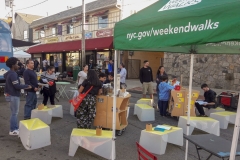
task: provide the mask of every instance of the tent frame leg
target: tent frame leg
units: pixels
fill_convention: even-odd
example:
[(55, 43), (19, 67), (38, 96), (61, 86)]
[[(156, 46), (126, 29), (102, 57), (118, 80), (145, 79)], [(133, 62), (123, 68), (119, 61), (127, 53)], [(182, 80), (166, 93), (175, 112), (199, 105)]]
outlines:
[(239, 110), (240, 106), (240, 95), (239, 97), (237, 111), (237, 113), (235, 123), (234, 133), (233, 135), (231, 149), (230, 156), (230, 160), (235, 160), (237, 147), (238, 143), (239, 134), (240, 126), (240, 108)]

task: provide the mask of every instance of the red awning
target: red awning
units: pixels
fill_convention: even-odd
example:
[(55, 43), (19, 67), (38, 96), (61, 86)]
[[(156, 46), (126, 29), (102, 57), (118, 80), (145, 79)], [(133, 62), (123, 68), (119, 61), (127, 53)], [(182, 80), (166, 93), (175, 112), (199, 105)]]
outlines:
[(94, 16), (100, 16), (105, 14), (109, 11), (108, 10), (104, 10), (106, 11), (99, 12), (95, 14), (91, 15)]
[[(58, 43), (44, 44), (32, 47), (27, 50), (27, 53), (33, 54), (36, 53), (45, 53), (62, 52), (77, 51), (81, 50), (81, 40), (79, 40), (75, 41), (61, 42)], [(113, 37), (104, 37), (104, 38), (86, 39), (85, 46), (86, 49), (84, 50), (98, 50), (109, 49), (113, 49)]]

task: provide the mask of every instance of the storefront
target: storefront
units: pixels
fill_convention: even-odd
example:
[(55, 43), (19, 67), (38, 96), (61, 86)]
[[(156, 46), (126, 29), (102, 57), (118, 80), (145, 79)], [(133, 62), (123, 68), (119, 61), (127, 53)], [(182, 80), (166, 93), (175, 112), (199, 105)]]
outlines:
[[(49, 65), (54, 66), (58, 66), (58, 71), (61, 72), (67, 71), (69, 73), (70, 77), (72, 75), (74, 66), (78, 66), (81, 67), (81, 40), (76, 40), (78, 41), (57, 42), (59, 43), (44, 44), (36, 46), (29, 48), (27, 52), (31, 54), (34, 59), (36, 57), (41, 58), (41, 67), (42, 65), (42, 61), (46, 59), (49, 63)], [(88, 64), (91, 59), (92, 59), (96, 67), (101, 66), (104, 62), (108, 64), (109, 57), (113, 56), (112, 55), (113, 43), (113, 37), (105, 37), (103, 38), (87, 39), (85, 45), (86, 43), (85, 49), (86, 47), (86, 62), (83, 64)], [(41, 55), (41, 57), (38, 56)]]

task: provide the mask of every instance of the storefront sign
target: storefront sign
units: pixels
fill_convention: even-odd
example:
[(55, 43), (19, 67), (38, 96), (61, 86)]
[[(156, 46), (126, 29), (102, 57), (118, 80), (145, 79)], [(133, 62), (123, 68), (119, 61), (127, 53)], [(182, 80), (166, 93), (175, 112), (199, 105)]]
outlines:
[(59, 41), (58, 37), (50, 37), (52, 38), (47, 38), (45, 39), (45, 43), (55, 43)]
[(104, 30), (100, 30), (96, 32), (96, 36), (99, 37), (106, 37), (114, 35), (113, 34), (113, 29), (106, 29)]
[(78, 34), (74, 35), (70, 35), (64, 36), (64, 41), (70, 41), (77, 40), (81, 38), (81, 34)]
[(92, 32), (87, 32), (89, 33), (85, 33), (85, 39), (89, 39), (92, 38)]

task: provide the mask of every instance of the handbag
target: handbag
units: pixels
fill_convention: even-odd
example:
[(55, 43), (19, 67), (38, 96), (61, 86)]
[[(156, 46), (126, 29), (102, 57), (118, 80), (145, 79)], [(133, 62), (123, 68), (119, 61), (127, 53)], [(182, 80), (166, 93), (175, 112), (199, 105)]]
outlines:
[(74, 107), (74, 111), (76, 111), (80, 105), (83, 100), (86, 96), (91, 90), (93, 87), (92, 85), (88, 91), (84, 93), (80, 93), (80, 94), (69, 101)]

